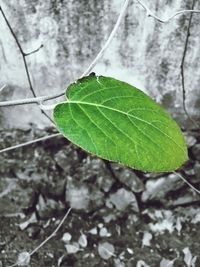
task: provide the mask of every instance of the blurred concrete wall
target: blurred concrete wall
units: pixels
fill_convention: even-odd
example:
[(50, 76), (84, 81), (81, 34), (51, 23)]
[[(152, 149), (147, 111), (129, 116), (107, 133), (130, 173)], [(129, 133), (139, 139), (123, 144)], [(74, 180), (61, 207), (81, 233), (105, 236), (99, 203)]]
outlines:
[[(28, 61), (34, 88), (38, 95), (50, 94), (65, 89), (68, 84), (78, 78), (90, 63), (105, 42), (115, 23), (121, 7), (124, 0), (46, 0), (1, 0), (0, 2), (7, 16), (25, 51), (28, 52), (43, 44), (44, 46), (40, 51), (28, 57)], [(120, 29), (103, 57), (94, 70), (96, 73), (114, 77), (128, 82), (143, 90), (163, 104), (182, 125), (188, 126), (189, 122), (183, 112), (182, 103), (182, 95), (180, 69), (181, 60), (183, 53), (189, 15), (182, 15), (165, 24), (160, 23), (151, 17), (147, 17), (145, 11), (137, 2), (132, 0)], [(6, 83), (6, 89), (1, 93), (0, 98), (4, 100), (31, 97), (21, 56), (11, 35), (1, 15), (0, 16), (0, 87)], [(200, 119), (200, 14), (193, 14), (191, 33), (185, 66), (186, 102), (189, 112), (195, 119)], [(1, 109), (0, 113), (5, 127), (26, 127), (28, 123), (36, 123), (40, 128), (49, 124), (45, 117), (41, 115), (37, 106), (24, 106), (22, 107), (13, 107)], [(144, 0), (148, 6), (160, 16), (165, 18), (178, 10), (191, 8), (192, 0), (183, 1), (179, 0), (161, 0), (150, 1)], [(200, 9), (200, 2), (196, 1), (195, 9)]]

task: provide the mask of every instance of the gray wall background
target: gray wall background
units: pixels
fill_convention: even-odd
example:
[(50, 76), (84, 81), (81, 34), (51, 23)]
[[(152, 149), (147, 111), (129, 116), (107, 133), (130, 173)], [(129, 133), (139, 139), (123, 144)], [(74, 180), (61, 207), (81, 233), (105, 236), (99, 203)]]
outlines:
[[(50, 0), (46, 1), (40, 0), (1, 0), (0, 3), (22, 45), (23, 49), (27, 52), (32, 51), (43, 43), (44, 47), (40, 51), (28, 57), (29, 68), (35, 91), (39, 95), (51, 94), (66, 88), (69, 83), (74, 81), (87, 67), (103, 45), (110, 33), (119, 14), (123, 0)], [(180, 66), (184, 48), (189, 15), (182, 15), (165, 24), (160, 23), (151, 17), (147, 17), (142, 7), (135, 1), (131, 1), (126, 15), (116, 36), (103, 57), (94, 70), (97, 74), (112, 76), (130, 83), (143, 90), (165, 106), (172, 115), (178, 120), (180, 124), (186, 127), (191, 126), (183, 111)], [(1, 100), (19, 99), (32, 96), (29, 90), (22, 59), (15, 42), (0, 14), (0, 87), (6, 83), (7, 87), (0, 95)], [(188, 51), (186, 57), (185, 68), (186, 102), (189, 112), (194, 119), (200, 119), (200, 14), (194, 14), (192, 22)], [(3, 127), (26, 127), (30, 123), (35, 123), (39, 128), (49, 125), (48, 120), (42, 115), (36, 105), (29, 106), (4, 108), (0, 111)], [(192, 5), (192, 0), (183, 1), (179, 0), (159, 0), (149, 1), (143, 1), (161, 17), (168, 17), (177, 10), (190, 9)], [(195, 9), (200, 9), (200, 2), (196, 0)]]

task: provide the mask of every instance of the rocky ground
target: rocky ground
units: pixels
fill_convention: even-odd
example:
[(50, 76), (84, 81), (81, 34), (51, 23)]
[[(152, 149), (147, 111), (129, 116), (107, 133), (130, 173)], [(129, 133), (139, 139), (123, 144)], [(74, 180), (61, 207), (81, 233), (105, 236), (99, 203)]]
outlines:
[[(0, 155), (0, 267), (9, 266), (15, 263), (20, 253), (24, 251), (31, 251), (52, 233), (68, 209), (72, 207), (70, 214), (56, 235), (44, 246), (32, 256), (28, 266), (35, 267), (62, 267), (66, 266), (85, 267), (101, 267), (105, 266), (124, 267), (196, 267), (200, 266), (200, 252), (199, 248), (200, 238), (200, 196), (189, 188), (176, 174), (147, 174), (122, 167), (117, 164), (103, 161), (84, 152), (60, 136), (52, 139), (5, 153)], [(200, 188), (200, 137), (198, 131), (192, 131), (186, 134), (189, 150), (190, 160), (179, 173), (186, 177), (196, 188)], [(0, 144), (2, 148), (52, 133), (52, 129), (40, 130), (32, 126), (24, 130), (9, 130), (0, 132)]]

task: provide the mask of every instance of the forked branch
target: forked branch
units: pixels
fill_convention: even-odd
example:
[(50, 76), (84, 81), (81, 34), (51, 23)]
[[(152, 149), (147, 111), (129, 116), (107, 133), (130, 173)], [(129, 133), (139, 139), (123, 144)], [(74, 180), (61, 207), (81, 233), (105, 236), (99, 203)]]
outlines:
[[(113, 29), (106, 42), (102, 48), (89, 66), (86, 71), (85, 70), (81, 76), (82, 77), (88, 75), (92, 70), (103, 55), (106, 50), (113, 39), (118, 29), (129, 4), (130, 0), (126, 0), (123, 5), (116, 23)], [(43, 102), (51, 99), (55, 99), (64, 95), (64, 91), (58, 93), (50, 95), (39, 97), (34, 100), (30, 98), (28, 99), (24, 99), (8, 101), (0, 102), (0, 107), (11, 106), (18, 105), (31, 104), (35, 103), (40, 104)], [(162, 23), (164, 23), (168, 22), (178, 15), (180, 15), (184, 13), (200, 13), (200, 10), (184, 10), (176, 12), (173, 15), (166, 19), (162, 19), (160, 18), (151, 11), (142, 1), (138, 0), (136, 1), (146, 10), (148, 15), (152, 17)]]
[(178, 11), (173, 14), (169, 17), (165, 19), (159, 17), (153, 12), (149, 9), (147, 5), (143, 3), (144, 2), (140, 0), (136, 0), (146, 11), (148, 16), (152, 17), (153, 18), (162, 23), (166, 23), (170, 21), (177, 16), (185, 13), (200, 13), (200, 10), (194, 10), (193, 8), (190, 10), (184, 10)]
[[(130, 0), (125, 0), (124, 5), (123, 5), (117, 20), (112, 31), (111, 32), (106, 42), (99, 52), (98, 53), (92, 62), (88, 67), (86, 71), (84, 71), (80, 77), (86, 76), (89, 75), (92, 70), (103, 55), (106, 50), (113, 39), (122, 21), (124, 15), (127, 9)], [(62, 92), (55, 94), (33, 98), (8, 101), (6, 101), (0, 102), (0, 107), (11, 106), (28, 104), (32, 104), (35, 103), (40, 105), (43, 103), (42, 102), (53, 99), (63, 96), (65, 92), (62, 91)]]
[[(22, 57), (26, 74), (30, 90), (35, 98), (36, 96), (36, 94), (32, 83), (30, 74), (27, 61), (26, 58), (32, 54), (37, 52), (44, 46), (42, 45), (36, 49), (28, 53), (25, 53), (19, 41), (17, 36), (14, 31), (6, 15), (1, 6), (0, 7), (0, 11), (6, 23), (6, 24), (10, 31), (16, 43)], [(51, 118), (42, 110), (41, 109), (42, 114), (43, 114), (52, 122)]]

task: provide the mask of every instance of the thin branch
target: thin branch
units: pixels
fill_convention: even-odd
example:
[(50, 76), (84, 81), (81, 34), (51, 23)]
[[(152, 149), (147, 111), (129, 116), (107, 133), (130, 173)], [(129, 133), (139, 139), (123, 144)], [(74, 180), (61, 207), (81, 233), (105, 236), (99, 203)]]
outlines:
[(46, 136), (32, 140), (27, 142), (21, 143), (20, 144), (5, 148), (0, 150), (0, 154), (6, 152), (19, 148), (27, 146), (33, 144), (37, 142), (44, 141), (55, 137), (62, 136), (60, 133), (55, 133), (57, 134), (54, 134)]
[[(26, 57), (30, 55), (39, 51), (43, 46), (42, 44), (39, 48), (38, 48), (31, 52), (27, 53), (25, 53), (14, 31), (3, 10), (1, 6), (0, 7), (0, 12), (1, 12), (4, 19), (6, 23), (6, 24), (10, 31), (17, 45), (22, 57), (24, 65), (27, 78), (30, 90), (35, 98), (36, 96), (36, 94), (34, 89), (32, 83), (31, 79), (27, 62)], [(41, 113), (45, 115), (51, 122), (53, 122), (52, 120), (45, 111), (41, 110)]]
[(5, 89), (6, 85), (3, 85), (0, 89), (0, 93)]
[[(185, 83), (184, 68), (186, 56), (188, 48), (189, 39), (190, 35), (190, 30), (192, 21), (193, 13), (190, 14), (187, 30), (186, 37), (186, 38), (184, 46), (183, 54), (181, 62), (181, 67), (180, 65), (181, 71), (181, 75), (182, 93), (182, 99), (183, 109), (185, 113), (188, 118), (193, 124), (195, 127), (199, 128), (199, 125), (194, 121), (190, 115), (187, 110), (186, 103), (186, 92)], [(193, 0), (192, 5), (192, 9), (193, 9), (195, 4), (195, 0)]]
[(188, 186), (198, 194), (200, 194), (200, 191), (194, 187), (191, 183), (184, 178), (180, 173), (174, 172), (174, 173), (180, 177)]
[(54, 237), (59, 230), (60, 228), (61, 227), (68, 216), (70, 212), (72, 209), (73, 208), (69, 208), (69, 209), (63, 218), (60, 222), (56, 229), (53, 231), (51, 235), (47, 238), (37, 247), (31, 252), (30, 251), (30, 256), (31, 256), (36, 252), (44, 245), (52, 238)]
[(4, 101), (0, 102), (0, 107), (14, 106), (18, 105), (31, 104), (39, 104), (39, 105), (48, 100), (54, 99), (60, 97), (64, 95), (64, 94), (63, 90), (62, 92), (46, 96), (42, 96), (33, 98), (29, 98), (16, 100)]
[[(42, 247), (51, 239), (55, 236), (63, 224), (64, 222), (67, 218), (72, 209), (73, 208), (69, 208), (67, 212), (56, 228), (52, 233), (50, 236), (49, 236), (40, 244), (33, 250), (29, 253), (30, 252), (21, 252), (25, 254), (25, 257), (24, 258), (20, 260), (20, 266), (26, 266), (27, 261), (29, 262), (31, 258), (32, 255), (34, 254)], [(18, 262), (16, 262), (16, 263), (8, 267), (13, 267), (18, 266)]]
[(165, 19), (159, 17), (155, 14), (148, 8), (146, 4), (143, 3), (143, 1), (139, 0), (136, 1), (146, 10), (148, 16), (152, 17), (158, 21), (162, 23), (166, 23), (168, 22), (177, 16), (185, 13), (200, 13), (200, 10), (194, 10), (193, 8), (190, 10), (184, 10), (178, 11), (173, 14), (169, 17)]
[(29, 56), (37, 52), (42, 48), (44, 47), (42, 43), (38, 48), (28, 53), (25, 53), (25, 56)]
[[(108, 47), (121, 23), (124, 14), (128, 6), (129, 1), (127, 0), (126, 0), (122, 8), (116, 23), (112, 31), (105, 44), (87, 69), (81, 76), (82, 77), (88, 75), (92, 69), (97, 63), (98, 61), (103, 55), (105, 51)], [(62, 92), (37, 98), (36, 97), (36, 102), (31, 99), (27, 99), (8, 101), (0, 102), (0, 107), (19, 105), (30, 104), (34, 103), (41, 104), (41, 101), (46, 101), (51, 99), (55, 99), (64, 95), (66, 93), (62, 91)], [(154, 18), (159, 21), (159, 22), (164, 23), (169, 21), (178, 15), (185, 13), (200, 13), (200, 10), (185, 10), (179, 11), (175, 13), (171, 16), (169, 18), (165, 19), (160, 18), (151, 11), (142, 1), (138, 0), (136, 1), (146, 10), (148, 15)]]
[[(109, 45), (113, 39), (119, 27), (129, 3), (130, 0), (126, 0), (123, 5), (117, 20), (112, 31), (109, 36), (106, 42), (94, 59), (87, 69), (87, 70), (83, 72), (83, 74), (79, 77), (82, 77), (88, 75), (97, 63), (101, 57), (102, 57)], [(35, 100), (34, 100), (30, 98), (29, 99), (25, 99), (9, 101), (0, 102), (0, 107), (11, 106), (18, 105), (31, 104), (36, 103), (40, 105), (45, 101), (63, 96), (66, 93), (62, 91), (62, 92), (52, 95), (51, 95), (35, 98)]]
[(121, 23), (129, 4), (130, 0), (126, 0), (123, 5), (118, 18), (116, 23), (105, 44), (104, 45), (95, 58), (87, 69), (81, 76), (81, 78), (88, 75), (92, 70), (103, 55), (106, 50), (110, 44), (114, 37)]
[(16, 35), (11, 26), (11, 25), (8, 20), (7, 17), (4, 12), (1, 6), (0, 5), (0, 10), (5, 21), (15, 41), (19, 49), (22, 56), (25, 68), (26, 73), (28, 80), (30, 88), (31, 91), (34, 97), (36, 97), (36, 95), (34, 91), (30, 77), (26, 60), (26, 53), (24, 52), (22, 47)]

